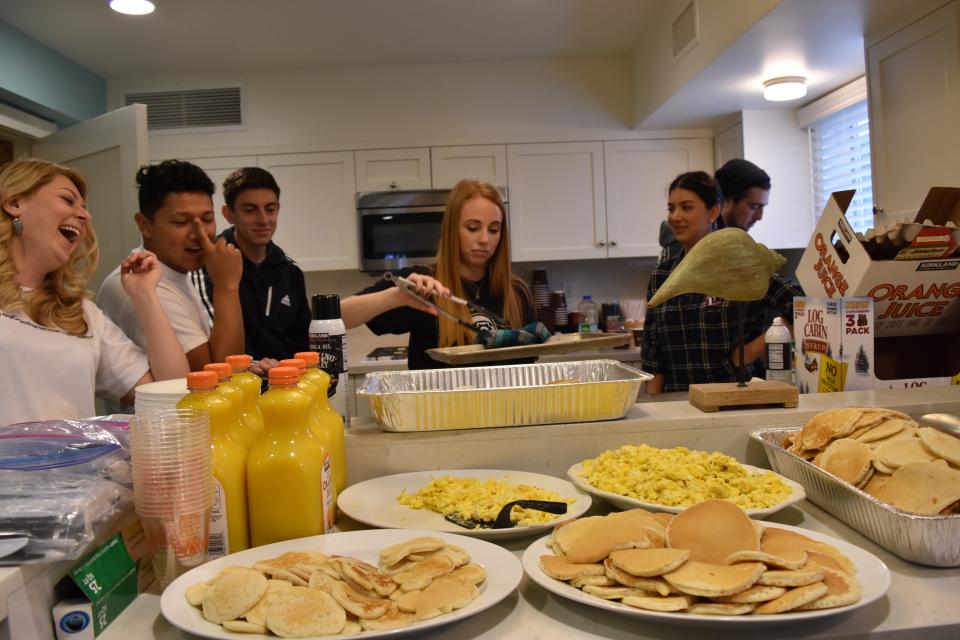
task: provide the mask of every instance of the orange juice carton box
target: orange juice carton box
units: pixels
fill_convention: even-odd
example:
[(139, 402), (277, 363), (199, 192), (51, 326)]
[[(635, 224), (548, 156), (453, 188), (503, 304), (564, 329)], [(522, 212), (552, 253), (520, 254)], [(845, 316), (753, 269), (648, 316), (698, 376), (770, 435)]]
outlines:
[[(956, 250), (956, 226), (960, 224), (960, 188), (932, 187), (912, 222), (884, 233), (883, 227), (859, 237), (845, 218), (845, 212), (853, 197), (854, 191), (835, 192), (829, 199), (797, 267), (797, 277), (807, 297), (828, 299), (869, 298), (873, 301), (871, 336), (873, 344), (872, 374), (875, 388), (923, 386), (960, 383), (960, 257)], [(902, 248), (889, 248), (885, 245), (895, 240), (906, 242)], [(842, 304), (835, 309), (838, 320), (844, 311)], [(797, 371), (801, 371), (805, 364), (797, 360)], [(798, 335), (796, 340), (799, 351), (802, 338)], [(835, 355), (840, 345), (831, 345)], [(850, 354), (849, 348), (844, 344), (844, 354)], [(910, 235), (905, 227), (914, 226)]]

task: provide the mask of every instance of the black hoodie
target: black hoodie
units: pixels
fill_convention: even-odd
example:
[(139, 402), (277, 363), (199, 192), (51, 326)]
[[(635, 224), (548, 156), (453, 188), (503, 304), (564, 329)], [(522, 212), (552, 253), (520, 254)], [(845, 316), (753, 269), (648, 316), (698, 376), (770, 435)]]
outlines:
[[(266, 259), (258, 265), (243, 256), (243, 271), (239, 292), (245, 331), (245, 351), (256, 360), (267, 358), (281, 359), (292, 358), (295, 353), (309, 350), (308, 334), (311, 314), (307, 298), (303, 271), (272, 241), (268, 246)], [(213, 284), (206, 269), (191, 273), (191, 282), (197, 290), (212, 320), (213, 318)], [(230, 227), (221, 234), (229, 242), (236, 245), (234, 227)]]

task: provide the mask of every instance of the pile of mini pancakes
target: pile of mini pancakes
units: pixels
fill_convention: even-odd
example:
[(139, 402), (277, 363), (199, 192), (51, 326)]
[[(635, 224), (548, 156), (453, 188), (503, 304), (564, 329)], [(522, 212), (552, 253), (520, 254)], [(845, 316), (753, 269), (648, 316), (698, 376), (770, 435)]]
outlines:
[(397, 629), (459, 609), (467, 605), (479, 595), (478, 585), (486, 579), (486, 572), (481, 565), (470, 563), (470, 555), (462, 548), (432, 537), (419, 537), (382, 549), (379, 554), (382, 569), (355, 558), (328, 555), (315, 551), (292, 551), (271, 559), (258, 562), (251, 567), (228, 566), (208, 581), (191, 585), (184, 593), (190, 605), (200, 607), (205, 619), (233, 632), (265, 634), (269, 632), (281, 637), (298, 637), (358, 633), (365, 631)]
[(579, 519), (557, 527), (548, 543), (557, 555), (541, 555), (538, 566), (548, 576), (566, 582), (590, 595), (644, 610), (709, 615), (773, 614), (833, 608), (854, 604), (861, 598), (854, 563), (833, 546), (785, 529), (766, 527), (750, 519), (740, 507), (724, 500), (707, 500), (675, 516), (638, 509)]
[(922, 428), (906, 414), (888, 409), (848, 407), (821, 412), (810, 419), (801, 430), (788, 436), (784, 444), (787, 450), (807, 460), (886, 503), (905, 511), (926, 515), (952, 515), (960, 512), (960, 439), (931, 428)]

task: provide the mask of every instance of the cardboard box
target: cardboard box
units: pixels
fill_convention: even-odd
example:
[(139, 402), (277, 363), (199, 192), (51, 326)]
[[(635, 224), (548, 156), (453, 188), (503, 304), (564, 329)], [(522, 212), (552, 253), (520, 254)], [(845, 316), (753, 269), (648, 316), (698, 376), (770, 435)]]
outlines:
[[(960, 257), (919, 260), (873, 260), (843, 215), (854, 195), (853, 190), (834, 193), (829, 200), (797, 267), (797, 277), (806, 295), (815, 298), (846, 298), (869, 297), (873, 299), (875, 329), (873, 374), (876, 387), (924, 386), (955, 381), (960, 370)], [(949, 220), (960, 226), (960, 188), (934, 187), (929, 192), (915, 219), (918, 223), (929, 219), (936, 225), (945, 225)]]
[(872, 298), (822, 298), (798, 297), (794, 300), (794, 332), (796, 348), (796, 383), (802, 393), (845, 391), (871, 389), (875, 387), (874, 368), (874, 306)]
[[(882, 337), (957, 332), (960, 327), (960, 258), (906, 261), (872, 259), (855, 235), (844, 214), (854, 194), (853, 190), (834, 193), (828, 202), (797, 268), (797, 277), (807, 297), (871, 297), (875, 300), (877, 336)], [(917, 223), (929, 219), (939, 226), (951, 221), (960, 226), (960, 188), (935, 187), (931, 189), (916, 217)]]
[(58, 637), (91, 638), (99, 634), (141, 593), (154, 581), (153, 568), (141, 523), (134, 513), (122, 520), (115, 533), (73, 566), (64, 579), (55, 587), (59, 602), (53, 609), (54, 625)]

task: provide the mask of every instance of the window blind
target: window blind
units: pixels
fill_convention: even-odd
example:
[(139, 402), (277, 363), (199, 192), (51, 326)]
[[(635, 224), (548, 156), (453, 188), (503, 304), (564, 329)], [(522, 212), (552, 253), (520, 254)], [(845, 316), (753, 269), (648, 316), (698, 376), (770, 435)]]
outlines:
[(814, 218), (818, 219), (831, 193), (849, 189), (856, 189), (856, 193), (846, 213), (847, 220), (855, 230), (863, 232), (873, 226), (873, 207), (868, 109), (865, 99), (816, 121), (811, 127), (811, 144), (814, 198)]

